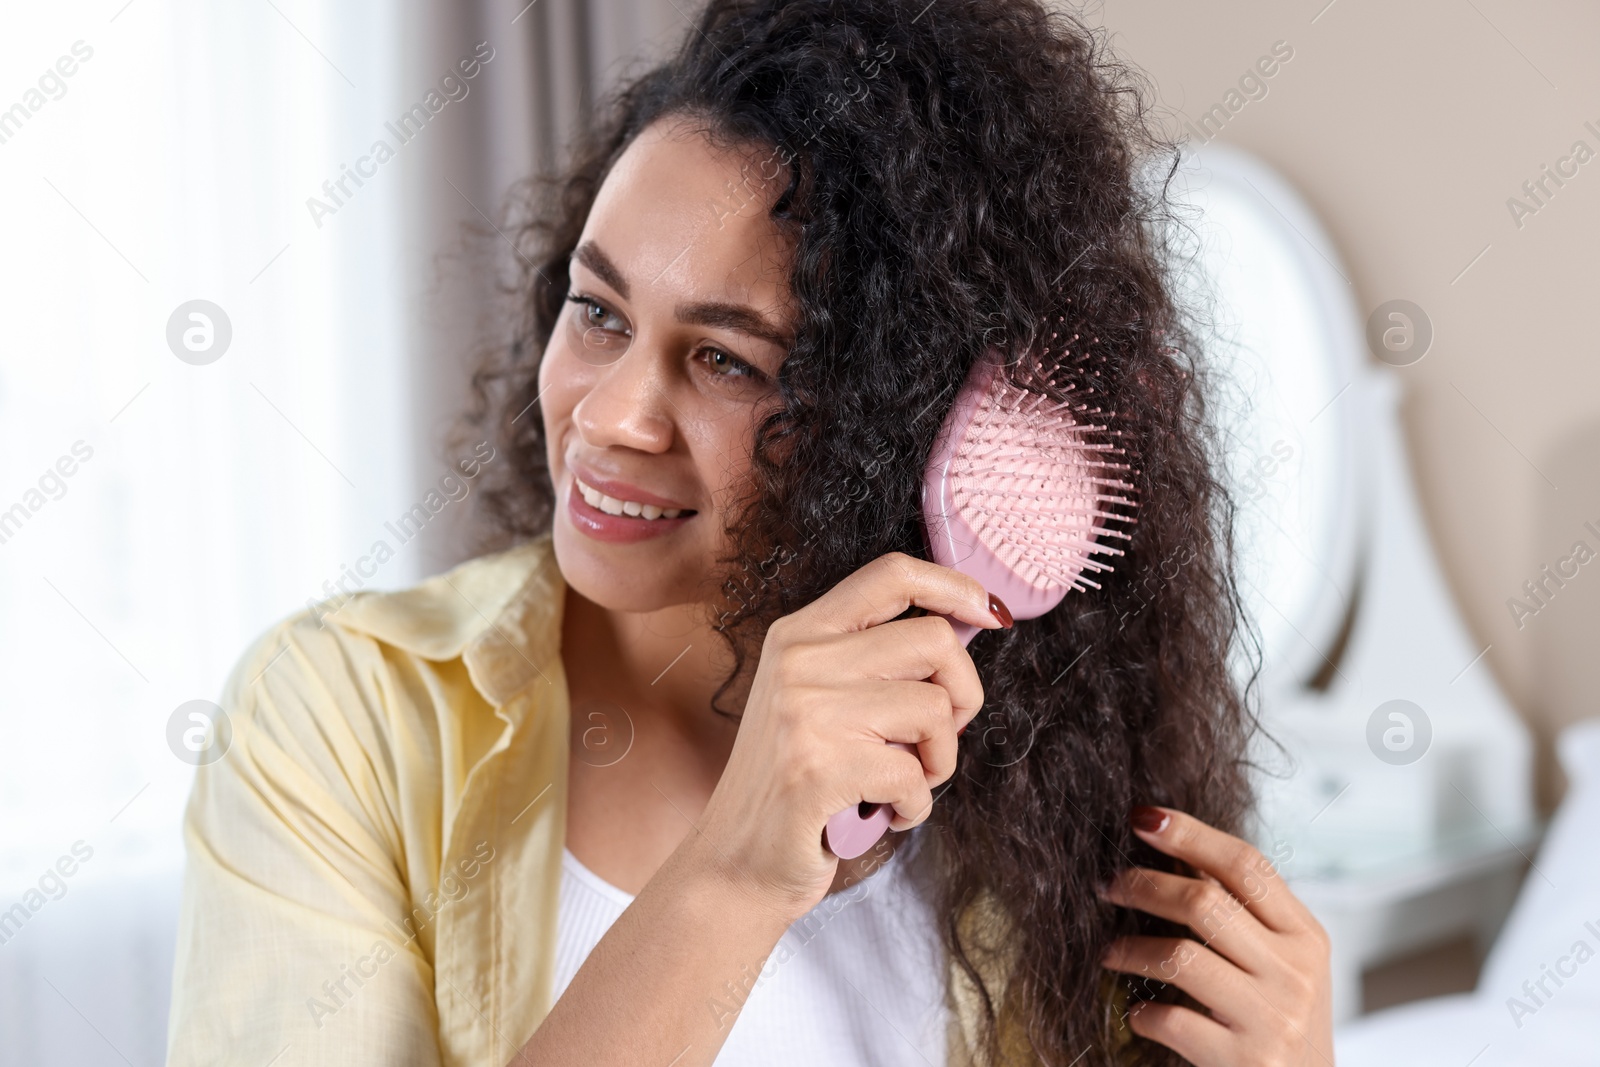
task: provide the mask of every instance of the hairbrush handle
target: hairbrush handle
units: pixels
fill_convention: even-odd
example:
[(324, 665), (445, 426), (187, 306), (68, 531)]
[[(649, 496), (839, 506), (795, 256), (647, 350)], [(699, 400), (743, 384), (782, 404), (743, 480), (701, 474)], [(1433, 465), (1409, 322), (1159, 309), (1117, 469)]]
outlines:
[[(888, 829), (893, 813), (892, 805), (864, 802), (841, 811), (829, 819), (824, 831), (823, 844), (840, 859), (852, 859), (864, 853), (876, 843)], [(964, 647), (980, 629), (947, 615), (940, 615), (948, 620)], [(915, 752), (914, 746), (900, 742), (885, 742), (904, 751)]]
[[(823, 844), (840, 859), (847, 860), (860, 856), (873, 846), (888, 829), (893, 815), (893, 805), (864, 802), (838, 812), (828, 820), (823, 835)], [(906, 751), (915, 751), (913, 746), (899, 742), (886, 743)]]

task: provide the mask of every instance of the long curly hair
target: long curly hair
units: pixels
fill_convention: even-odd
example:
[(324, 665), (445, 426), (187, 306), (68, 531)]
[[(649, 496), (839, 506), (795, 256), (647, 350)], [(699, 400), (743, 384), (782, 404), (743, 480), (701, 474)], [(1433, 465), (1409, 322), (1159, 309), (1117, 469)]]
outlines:
[[(719, 627), (736, 660), (715, 709), (756, 659), (768, 625), (813, 600), (869, 560), (894, 550), (927, 558), (919, 495), (923, 467), (965, 374), (990, 345), (1058, 361), (1065, 381), (1094, 390), (1115, 425), (1139, 508), (1131, 539), (1098, 590), (1072, 593), (1051, 613), (971, 640), (987, 704), (961, 740), (959, 766), (931, 813), (942, 941), (982, 1003), (981, 1044), (994, 1064), (1012, 1047), (1038, 1063), (1182, 1062), (1174, 1053), (1128, 1032), (1122, 1008), (1129, 996), (1181, 999), (1174, 989), (1114, 982), (1097, 962), (1112, 938), (1131, 933), (1182, 933), (1169, 924), (1101, 902), (1094, 889), (1128, 864), (1180, 869), (1129, 832), (1133, 804), (1165, 804), (1237, 833), (1251, 801), (1244, 753), (1254, 719), (1228, 667), (1244, 636), (1231, 566), (1232, 512), (1205, 412), (1195, 331), (1173, 295), (1168, 187), (1178, 152), (1152, 129), (1143, 84), (1076, 17), (1024, 0), (711, 0), (675, 55), (619, 89), (580, 137), (565, 172), (527, 183), (513, 239), (526, 268), (515, 286), (519, 327), (474, 378), (473, 426), (493, 437), (506, 461), (486, 470), (481, 495), (503, 543), (547, 532), (554, 504), (537, 384), (540, 356), (564, 304), (570, 258), (603, 178), (637, 133), (662, 117), (691, 117), (721, 144), (767, 147), (787, 180), (772, 214), (794, 238), (795, 340), (777, 380), (782, 406), (756, 428), (749, 508), (730, 518)], [(962, 921), (980, 901), (1004, 920), (999, 927)], [(1045, 351), (1046, 329), (1077, 341)], [(1000, 977), (984, 963), (998, 949), (1006, 962)]]

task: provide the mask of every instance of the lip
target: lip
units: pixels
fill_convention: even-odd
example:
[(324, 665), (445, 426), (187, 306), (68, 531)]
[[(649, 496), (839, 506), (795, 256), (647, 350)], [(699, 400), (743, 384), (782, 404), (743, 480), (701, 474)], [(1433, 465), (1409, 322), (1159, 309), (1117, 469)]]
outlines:
[[(694, 513), (671, 519), (658, 518), (652, 520), (641, 517), (609, 514), (587, 503), (577, 488), (576, 478), (568, 477), (567, 514), (572, 526), (579, 532), (595, 541), (617, 544), (631, 544), (653, 539), (672, 533), (694, 518)], [(628, 497), (640, 503), (655, 503), (658, 498), (645, 494), (646, 499)], [(597, 489), (602, 488), (584, 477), (583, 481)], [(621, 483), (602, 483), (617, 486)]]

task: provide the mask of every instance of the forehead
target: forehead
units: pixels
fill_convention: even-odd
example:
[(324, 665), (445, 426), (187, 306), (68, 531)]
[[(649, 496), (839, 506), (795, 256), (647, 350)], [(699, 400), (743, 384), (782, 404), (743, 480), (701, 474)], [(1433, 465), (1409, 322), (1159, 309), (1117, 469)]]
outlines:
[(770, 217), (770, 209), (788, 181), (774, 150), (758, 146), (722, 149), (684, 120), (662, 120), (641, 131), (614, 164), (592, 206), (581, 240), (597, 242), (630, 282), (630, 298), (715, 299), (745, 302), (777, 315), (785, 304), (791, 240)]

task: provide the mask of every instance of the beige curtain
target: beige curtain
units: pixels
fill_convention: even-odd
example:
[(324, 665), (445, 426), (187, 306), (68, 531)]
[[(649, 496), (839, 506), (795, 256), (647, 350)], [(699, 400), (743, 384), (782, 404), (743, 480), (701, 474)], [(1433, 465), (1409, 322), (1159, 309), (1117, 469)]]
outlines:
[[(494, 279), (506, 269), (511, 251), (505, 239), (466, 239), (469, 227), (482, 231), (499, 222), (507, 191), (517, 179), (561, 165), (571, 133), (620, 80), (676, 47), (698, 9), (695, 0), (428, 0), (414, 6), (406, 38), (400, 42), (399, 86), (412, 86), (418, 99), (464, 58), (493, 53), (469, 82), (467, 96), (444, 106), (413, 143), (422, 150), (406, 163), (403, 195), (407, 230), (402, 264), (409, 300), (409, 373), (415, 434), (407, 462), (415, 472), (418, 499), (446, 470), (442, 439), (467, 400), (467, 382), (482, 345), (502, 335), (503, 325), (495, 320)], [(474, 541), (470, 508), (452, 507), (442, 512), (421, 537), (421, 569), (430, 574), (467, 557)]]

